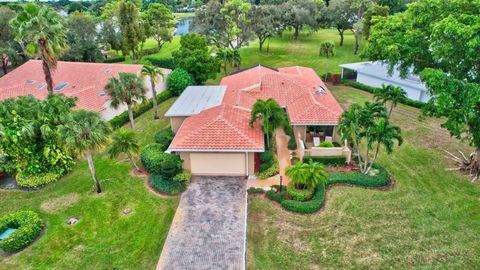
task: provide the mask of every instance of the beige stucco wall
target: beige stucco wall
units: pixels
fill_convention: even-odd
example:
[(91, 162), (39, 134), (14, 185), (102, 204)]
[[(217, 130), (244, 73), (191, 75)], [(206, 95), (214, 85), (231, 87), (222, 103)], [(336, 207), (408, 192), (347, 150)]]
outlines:
[(170, 117), (170, 122), (172, 131), (175, 133), (178, 131), (181, 126), (183, 122), (187, 117)]
[[(104, 120), (111, 120), (111, 119), (127, 110), (127, 106), (123, 104), (121, 105), (116, 109), (111, 108), (110, 105), (111, 101), (108, 101), (103, 105), (105, 109), (99, 113)], [(152, 98), (151, 83), (150, 79), (146, 76), (144, 79), (144, 84), (147, 91), (146, 90), (146, 95), (147, 99), (148, 99)], [(158, 79), (160, 80), (156, 83), (155, 88), (158, 94), (166, 90), (166, 81), (161, 78)], [(167, 69), (161, 69), (165, 77), (172, 71), (168, 69)]]
[(298, 143), (299, 138), (300, 139), (304, 141), (305, 141), (306, 131), (306, 126), (299, 126), (295, 125), (294, 127), (293, 125), (294, 134)]
[(246, 175), (245, 170), (247, 165), (245, 160), (248, 154), (248, 175), (254, 175), (255, 165), (255, 153), (210, 153), (202, 152), (200, 153), (184, 152), (179, 153), (180, 157), (183, 161), (183, 169), (187, 170), (197, 175), (230, 175), (234, 176), (239, 175)]

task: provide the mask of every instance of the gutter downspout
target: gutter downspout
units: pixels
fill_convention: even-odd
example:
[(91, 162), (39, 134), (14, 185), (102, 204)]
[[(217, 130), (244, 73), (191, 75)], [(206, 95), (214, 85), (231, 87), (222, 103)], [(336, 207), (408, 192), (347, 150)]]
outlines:
[(249, 163), (248, 164), (249, 160), (248, 152), (245, 152), (246, 157), (245, 161), (246, 160), (245, 164), (246, 168), (246, 176), (248, 180), (249, 174), (249, 165), (248, 167)]

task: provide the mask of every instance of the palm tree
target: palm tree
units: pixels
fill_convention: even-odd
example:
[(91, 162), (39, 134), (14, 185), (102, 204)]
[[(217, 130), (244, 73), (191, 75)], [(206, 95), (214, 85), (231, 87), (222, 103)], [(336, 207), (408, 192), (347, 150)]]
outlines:
[(390, 118), (392, 112), (399, 102), (406, 99), (407, 97), (407, 93), (401, 87), (389, 85), (385, 86), (386, 85), (382, 85), (382, 87), (377, 89), (374, 93), (374, 98), (379, 102), (385, 105), (388, 102), (392, 103), (389, 109), (388, 116)]
[(331, 57), (335, 56), (336, 53), (335, 48), (335, 43), (329, 40), (323, 41), (320, 45), (319, 55), (321, 56), (325, 56), (327, 58), (326, 65), (326, 70), (325, 81), (327, 80), (328, 74), (328, 59)]
[(161, 70), (161, 69), (157, 67), (150, 64), (144, 64), (142, 68), (141, 74), (145, 77), (149, 77), (151, 84), (152, 93), (153, 105), (154, 115), (154, 119), (159, 119), (158, 112), (158, 106), (157, 95), (155, 87), (157, 82), (159, 82), (159, 78), (160, 78), (164, 79), (164, 75)]
[(11, 22), (11, 26), (17, 30), (17, 34), (16, 39), (20, 42), (26, 45), (26, 52), (34, 57), (38, 57), (42, 60), (42, 64), (48, 91), (51, 95), (53, 92), (53, 85), (52, 72), (57, 68), (57, 59), (62, 50), (67, 47), (66, 36), (66, 31), (62, 23), (63, 19), (56, 11), (45, 5), (39, 6), (35, 4), (26, 4), (23, 10)]
[(231, 51), (232, 56), (231, 57), (233, 65), (238, 69), (236, 70), (240, 70), (241, 60), (241, 56), (239, 52), (239, 50), (235, 49)]
[(227, 76), (227, 65), (232, 63), (233, 61), (233, 51), (229, 49), (220, 49), (216, 52), (216, 56), (222, 65), (222, 68), (224, 72), (224, 76)]
[(122, 129), (118, 129), (114, 134), (112, 138), (112, 142), (108, 150), (111, 159), (118, 157), (120, 154), (125, 153), (137, 171), (139, 171), (139, 168), (135, 162), (132, 154), (138, 153), (139, 149), (138, 141), (135, 134), (132, 130)]
[(350, 141), (355, 145), (355, 149), (357, 153), (357, 159), (361, 165), (362, 161), (360, 150), (360, 141), (362, 136), (361, 132), (362, 128), (361, 117), (360, 118), (362, 107), (356, 103), (352, 105), (342, 113), (338, 126), (339, 133), (342, 134), (342, 139)]
[(99, 181), (98, 181), (93, 161), (93, 153), (104, 145), (108, 141), (111, 130), (109, 126), (105, 121), (101, 119), (100, 114), (82, 109), (74, 111), (69, 114), (67, 122), (59, 127), (59, 136), (63, 142), (67, 150), (75, 154), (82, 155), (86, 157), (97, 194), (102, 192)]
[(320, 184), (325, 184), (327, 180), (327, 174), (325, 170), (325, 166), (323, 164), (310, 160), (309, 163), (298, 162), (286, 168), (285, 174), (290, 177), (291, 181), (295, 184), (295, 187), (299, 189), (314, 188)]
[(125, 73), (123, 72), (119, 74), (119, 78), (114, 77), (110, 78), (108, 83), (104, 88), (110, 97), (111, 98), (111, 102), (110, 106), (116, 109), (122, 104), (126, 104), (130, 121), (131, 128), (134, 129), (135, 126), (134, 121), (133, 112), (132, 110), (134, 105), (141, 101), (145, 100), (146, 96), (145, 97), (146, 90), (144, 86), (144, 81), (140, 77), (135, 74), (131, 73)]
[(276, 128), (286, 125), (286, 120), (285, 113), (278, 103), (273, 99), (271, 98), (267, 100), (257, 100), (253, 106), (251, 112), (251, 117), (249, 123), (252, 127), (256, 120), (260, 118), (262, 125), (262, 129), (266, 137), (267, 141), (267, 147), (270, 148), (270, 140)]

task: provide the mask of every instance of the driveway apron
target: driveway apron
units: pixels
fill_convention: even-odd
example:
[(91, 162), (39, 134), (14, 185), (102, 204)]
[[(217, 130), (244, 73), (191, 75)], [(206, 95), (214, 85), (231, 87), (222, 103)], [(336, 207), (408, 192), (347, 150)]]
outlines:
[(245, 264), (246, 184), (246, 180), (242, 177), (231, 177), (217, 176), (211, 177), (203, 176), (193, 178), (187, 190), (183, 193), (158, 263), (157, 269), (245, 269)]

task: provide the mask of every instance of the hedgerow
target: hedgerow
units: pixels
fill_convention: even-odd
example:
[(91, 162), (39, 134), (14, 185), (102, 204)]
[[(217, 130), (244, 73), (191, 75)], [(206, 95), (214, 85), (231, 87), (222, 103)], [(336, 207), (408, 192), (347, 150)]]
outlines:
[(9, 228), (16, 229), (13, 233), (3, 240), (0, 240), (0, 249), (8, 253), (12, 253), (21, 249), (32, 243), (35, 239), (40, 233), (44, 226), (42, 221), (39, 215), (32, 211), (19, 211), (0, 217), (0, 232), (3, 232)]

